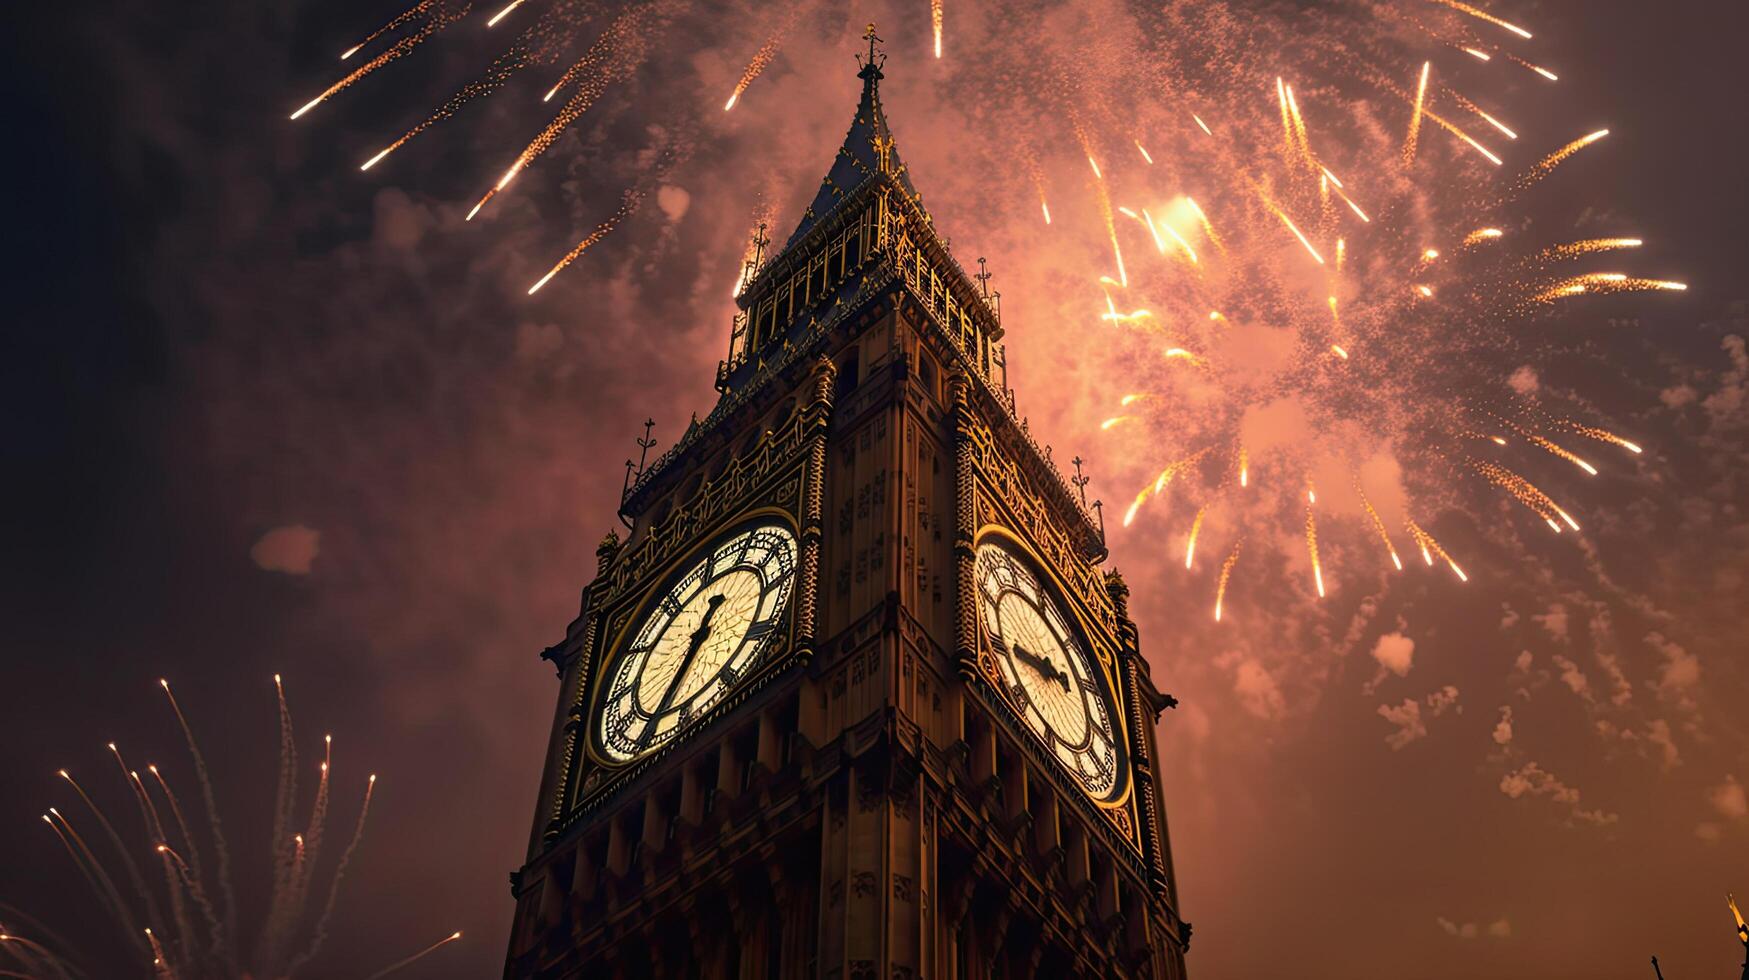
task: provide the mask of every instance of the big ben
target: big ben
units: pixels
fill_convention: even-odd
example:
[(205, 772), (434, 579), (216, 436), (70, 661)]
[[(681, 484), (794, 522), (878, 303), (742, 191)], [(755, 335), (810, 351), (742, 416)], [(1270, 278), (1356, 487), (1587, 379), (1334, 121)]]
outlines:
[(899, 155), (879, 98), (882, 65), (871, 27), (856, 117), (820, 189), (790, 238), (743, 283), (714, 409), (629, 485), (620, 510), (632, 530), (601, 541), (597, 572), (562, 640), (542, 654), (558, 669), (559, 696), (526, 864), (512, 876), (516, 907), (507, 978), (828, 978), (832, 980), (1083, 976), (1181, 978), (1191, 929), (1178, 912), (1154, 727), (1171, 700), (1151, 680), (1120, 575), (1106, 570), (1102, 525), (1027, 432), (1006, 384), (1004, 329), (986, 291), (946, 250)]

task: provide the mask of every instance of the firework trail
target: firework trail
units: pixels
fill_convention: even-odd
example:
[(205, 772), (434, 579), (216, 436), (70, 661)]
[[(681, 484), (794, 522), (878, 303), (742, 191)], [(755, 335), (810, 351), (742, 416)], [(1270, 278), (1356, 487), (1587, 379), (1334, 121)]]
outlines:
[(231, 883), (229, 850), (222, 829), (209, 772), (191, 728), (166, 679), (161, 678), (159, 682), (175, 714), (191, 758), (201, 790), (214, 850), (217, 860), (216, 875), (224, 914), (223, 918), (226, 935), (235, 935), (236, 907), (235, 898)]
[(539, 156), (554, 144), (563, 133), (595, 103), (611, 84), (627, 77), (645, 59), (652, 21), (660, 21), (671, 15), (670, 0), (659, 0), (655, 3), (623, 12), (549, 93), (549, 97), (567, 85), (575, 84), (577, 88), (549, 123), (527, 145), (497, 182), (468, 213), (467, 220), (472, 220), (483, 207)]
[(542, 277), (527, 290), (531, 296), (549, 282), (553, 277), (614, 230), (625, 218), (635, 211), (647, 194), (689, 153), (689, 149), (675, 142), (671, 142), (659, 150), (656, 161), (643, 178), (624, 191), (618, 208), (583, 238)]
[(1526, 189), (1549, 175), (1552, 171), (1581, 150), (1595, 143), (1609, 135), (1609, 130), (1605, 129), (1593, 132), (1572, 141), (1545, 157), (1526, 172), (1516, 186), (1520, 190)]
[(126, 942), (131, 946), (139, 946), (139, 936), (129, 910), (113, 880), (92, 852), (82, 837), (56, 808), (51, 807), (42, 818), (54, 831), (68, 851), (73, 862), (92, 887), (99, 901), (122, 931)]
[(732, 110), (740, 97), (748, 87), (769, 65), (776, 55), (785, 36), (805, 8), (805, 4), (798, 3), (790, 5), (780, 24), (755, 54), (745, 69), (724, 106), (724, 112)]
[(1223, 563), (1217, 585), (1214, 610), (1214, 618), (1217, 623), (1221, 621), (1226, 590), (1234, 567), (1237, 563), (1243, 541), (1236, 543)]
[[(1637, 247), (1639, 238), (1603, 237), (1562, 244), (1528, 240), (1520, 196), (1606, 132), (1593, 133), (1536, 159), (1550, 137), (1514, 123), (1548, 116), (1519, 103), (1556, 89), (1457, 91), (1457, 79), (1517, 85), (1517, 68), (1553, 82), (1527, 27), (1460, 0), (1350, 0), (1280, 9), (1218, 0), (1119, 12), (1094, 24), (1069, 24), (1056, 0), (1004, 8), (999, 38), (965, 37), (967, 70), (944, 72), (942, 84), (979, 83), (978, 99), (955, 99), (967, 148), (982, 159), (980, 192), (997, 212), (1014, 202), (1058, 271), (1074, 260), (1086, 275), (1086, 328), (1102, 335), (1077, 349), (1108, 360), (1107, 389), (1149, 396), (1106, 413), (1098, 431), (1141, 484), (1121, 523), (1130, 528), (1151, 500), (1150, 520), (1189, 522), (1185, 559), (1210, 534), (1243, 536), (1252, 523), (1298, 524), (1294, 489), (1318, 476), (1333, 497), (1304, 518), (1317, 591), (1330, 590), (1321, 565), (1347, 533), (1384, 545), (1378, 561), (1403, 568), (1390, 529), (1405, 528), (1416, 550), (1465, 574), (1420, 522), (1464, 510), (1472, 493), (1512, 495), (1548, 524), (1572, 529), (1547, 495), (1498, 463), (1478, 466), (1464, 446), (1473, 432), (1500, 432), (1589, 473), (1598, 468), (1571, 449), (1562, 433), (1639, 450), (1586, 419), (1527, 419), (1533, 407), (1510, 393), (1477, 349), (1534, 356), (1552, 348), (1516, 326), (1556, 302), (1628, 292), (1681, 290), (1683, 283), (1624, 271), (1591, 271), (1562, 264)], [(676, 0), (654, 0), (621, 13), (546, 94), (570, 96), (468, 213), (470, 218), (666, 42), (669, 25), (716, 26)], [(624, 185), (616, 208), (527, 290), (532, 295), (623, 224), (666, 172), (714, 135), (689, 87), (675, 94), (655, 170)], [(555, 57), (569, 20), (545, 33), (515, 40), (487, 72), (437, 108), (410, 136), (521, 71), (529, 57)], [(724, 105), (730, 111), (783, 45), (794, 44), (800, 5), (779, 13)], [(443, 8), (427, 0), (372, 38), (429, 27)], [(940, 56), (943, 3), (931, 0), (928, 22), (906, 32)], [(1391, 461), (1390, 486), (1362, 485), (1357, 473), (1371, 459)], [(1217, 610), (1230, 595), (1235, 550), (1219, 571)], [(1187, 491), (1169, 502), (1164, 491), (1181, 480)], [(640, 121), (668, 107), (638, 104)], [(1012, 36), (1050, 40), (1015, 46)]]
[[(305, 922), (331, 804), (332, 738), (324, 736), (325, 750), (305, 832), (292, 834), (291, 820), (297, 804), (295, 782), (295, 738), (282, 684), (276, 675), (282, 772), (276, 780), (275, 809), (276, 837), (269, 842), (273, 860), (271, 888), (251, 970), (239, 970), (231, 952), (242, 947), (234, 930), (216, 911), (198, 869), (198, 845), (167, 781), (156, 765), (148, 767), (173, 815), (189, 857), (169, 845), (156, 803), (139, 773), (129, 769), (115, 744), (107, 746), (135, 798), (149, 845), (163, 863), (174, 928), (167, 931), (157, 915), (157, 898), (131, 863), (132, 848), (83, 787), (65, 769), (58, 773), (86, 805), (124, 861), (138, 893), (138, 907), (127, 901), (99, 857), (67, 818), (54, 806), (42, 815), (136, 958), (150, 957), (153, 975), (164, 977), (293, 977), (319, 952), (337, 901), (340, 885), (360, 846), (377, 776), (369, 776), (351, 840), (328, 880), (326, 900), (308, 937), (299, 930)], [(205, 766), (175, 698), (170, 699), (198, 769)], [(34, 966), (67, 976), (69, 969), (62, 960), (46, 959)], [(4, 945), (11, 938), (0, 929), (0, 961), (23, 948)], [(197, 909), (207, 934), (205, 938), (189, 912)]]
[(287, 969), (287, 973), (293, 973), (317, 954), (327, 937), (327, 930), (338, 899), (341, 883), (363, 838), (370, 805), (377, 779), (376, 774), (371, 774), (368, 778), (366, 791), (350, 842), (343, 852), (331, 879), (329, 891), (323, 907), (316, 920), (309, 944), (304, 951), (293, 959)]
[[(557, 61), (565, 49), (569, 35), (587, 18), (586, 7), (571, 0), (561, 0), (546, 11), (537, 23), (524, 32), (505, 53), (497, 56), (480, 77), (468, 81), (446, 100), (398, 138), (361, 164), (360, 170), (369, 170), (392, 153), (428, 129), (454, 116), (468, 104), (497, 92), (524, 70), (550, 66)], [(523, 0), (516, 0), (494, 17), (489, 25), (496, 23), (519, 5)]]
[[(320, 94), (289, 115), (294, 122), (314, 108), (383, 66), (410, 53), (441, 30), (465, 16), (472, 7), (471, 0), (423, 0), (418, 5), (399, 16), (387, 26), (372, 36), (374, 38), (389, 30), (396, 29), (413, 20), (422, 18), (424, 22), (412, 33), (398, 40), (389, 48), (332, 84)], [(355, 47), (342, 55), (343, 61), (359, 49)]]
[(146, 921), (161, 928), (161, 923), (155, 900), (138, 865), (133, 858), (131, 849), (124, 843), (119, 833), (101, 809), (66, 769), (57, 772), (68, 785), (72, 787), (102, 828), (110, 843), (121, 857), (123, 869), (146, 910)]
[(462, 939), (462, 933), (457, 931), (430, 946), (371, 975), (367, 980), (377, 980), (398, 971), (427, 956), (449, 943)]
[[(0, 921), (0, 964), (9, 958), (23, 970), (33, 971), (28, 973), (8, 970), (0, 965), (0, 977), (12, 977), (33, 980), (51, 974), (64, 980), (74, 980), (78, 974), (68, 962), (49, 945), (20, 935), (10, 926)], [(22, 922), (61, 949), (71, 949), (71, 944), (27, 915), (8, 906), (0, 906), (0, 911), (14, 924)]]

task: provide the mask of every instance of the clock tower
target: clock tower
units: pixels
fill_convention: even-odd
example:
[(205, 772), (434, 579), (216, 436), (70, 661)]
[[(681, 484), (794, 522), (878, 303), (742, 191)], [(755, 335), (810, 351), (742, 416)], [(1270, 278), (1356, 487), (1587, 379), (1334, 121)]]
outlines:
[(1182, 978), (1191, 927), (1179, 915), (1158, 766), (1154, 724), (1172, 700), (1152, 683), (1120, 575), (1103, 569), (1103, 528), (1018, 419), (1006, 380), (1002, 324), (987, 292), (949, 254), (900, 159), (879, 98), (882, 65), (871, 26), (857, 115), (820, 189), (785, 245), (747, 275), (718, 379), (719, 403), (627, 489), (620, 507), (632, 530), (601, 541), (597, 572), (562, 640), (543, 654), (559, 672), (559, 695), (526, 863), (512, 878), (516, 907), (506, 977), (892, 980), (1064, 976)]

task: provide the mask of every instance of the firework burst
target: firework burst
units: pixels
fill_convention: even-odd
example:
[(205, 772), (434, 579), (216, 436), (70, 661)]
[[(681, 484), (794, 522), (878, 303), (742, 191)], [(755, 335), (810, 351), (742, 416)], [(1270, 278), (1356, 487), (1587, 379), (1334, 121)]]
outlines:
[[(978, 201), (1051, 255), (1049, 274), (1085, 275), (1084, 321), (1057, 324), (1081, 351), (1106, 358), (1106, 391), (1127, 393), (1094, 432), (1137, 481), (1121, 521), (1187, 528), (1182, 557), (1189, 574), (1213, 578), (1215, 617), (1233, 609), (1240, 539), (1258, 568), (1265, 548), (1302, 565), (1308, 593), (1336, 591), (1359, 543), (1383, 570), (1404, 570), (1398, 540), (1464, 582), (1467, 573), (1427, 528), (1478, 492), (1505, 495), (1553, 532), (1577, 532), (1564, 485), (1537, 472), (1533, 462), (1553, 457), (1584, 477), (1631, 458), (1641, 447), (1595, 420), (1547, 414), (1505, 383), (1512, 364), (1535, 361), (1541, 343), (1527, 324), (1568, 304), (1610, 294), (1683, 290), (1684, 283), (1593, 261), (1627, 258), (1642, 242), (1625, 226), (1577, 241), (1544, 241), (1529, 230), (1527, 196), (1609, 135), (1608, 129), (1524, 124), (1556, 114), (1559, 75), (1540, 64), (1539, 34), (1513, 11), (1452, 0), (1357, 0), (1308, 6), (1216, 1), (1142, 9), (1098, 1), (1090, 11), (1052, 0), (1002, 3), (943, 49), (944, 4), (917, 5), (902, 34), (947, 101), (966, 108), (954, 135), (980, 161)], [(606, 87), (630, 81), (682, 28), (733, 39), (718, 53), (734, 81), (727, 95), (660, 89), (637, 109), (665, 133), (643, 156), (652, 162), (528, 290), (532, 294), (621, 226), (674, 168), (728, 138), (726, 116), (743, 116), (781, 53), (824, 41), (848, 52), (862, 25), (853, 12), (815, 3), (724, 11), (650, 0), (609, 12), (586, 0), (535, 0), (492, 7), (500, 32), (532, 16), (488, 71), (388, 145), (393, 149), (468, 102), (545, 67), (571, 66), (529, 88), (530, 99), (572, 93), (474, 207), (473, 215), (590, 113)], [(326, 99), (470, 11), (470, 6), (423, 0), (355, 47), (382, 52), (326, 91)], [(1628, 454), (1579, 455), (1573, 435)], [(1228, 556), (1219, 566), (1194, 561), (1197, 551)]]
[[(279, 765), (275, 788), (274, 824), (270, 841), (271, 891), (250, 950), (237, 925), (237, 907), (230, 875), (230, 855), (215, 804), (212, 781), (201, 749), (167, 681), (159, 682), (183, 736), (204, 805), (208, 832), (204, 837), (193, 830), (170, 780), (156, 763), (147, 766), (150, 782), (129, 766), (116, 742), (106, 745), (136, 806), (139, 833), (124, 832), (67, 768), (56, 775), (76, 795), (87, 816), (77, 821), (55, 806), (41, 816), (88, 885), (131, 959), (164, 980), (218, 980), (248, 976), (288, 978), (300, 976), (325, 943), (344, 877), (362, 841), (377, 775), (366, 778), (358, 815), (343, 853), (326, 877), (325, 900), (318, 906), (310, 901), (328, 823), (333, 740), (327, 735), (306, 820), (299, 826), (297, 743), (281, 677), (275, 674), (279, 739)], [(0, 907), (0, 976), (52, 976), (69, 980), (90, 975), (77, 964), (91, 943), (71, 944), (15, 909)], [(383, 977), (461, 938), (459, 932), (372, 975)], [(100, 828), (103, 847), (95, 847), (77, 825), (88, 820)], [(142, 861), (155, 863), (162, 880), (154, 887)], [(5, 922), (26, 925), (36, 938), (22, 936)], [(205, 864), (208, 853), (216, 858), (216, 867)]]

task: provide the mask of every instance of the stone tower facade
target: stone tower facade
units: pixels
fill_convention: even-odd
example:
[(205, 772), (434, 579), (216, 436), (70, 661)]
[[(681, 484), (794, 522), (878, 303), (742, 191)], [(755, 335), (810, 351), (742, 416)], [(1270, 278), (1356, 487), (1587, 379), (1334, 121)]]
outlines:
[(598, 571), (562, 641), (542, 654), (558, 669), (560, 692), (526, 865), (511, 876), (517, 904), (507, 978), (830, 978), (834, 980), (1088, 976), (1182, 978), (1190, 928), (1178, 911), (1155, 742), (1155, 721), (1174, 702), (1150, 681), (1121, 577), (1103, 569), (1103, 528), (1018, 420), (1006, 381), (1002, 326), (986, 291), (948, 253), (898, 156), (878, 95), (882, 71), (871, 32), (857, 116), (815, 200), (784, 247), (748, 272), (715, 407), (629, 488), (621, 507), (632, 531), (601, 542)]

